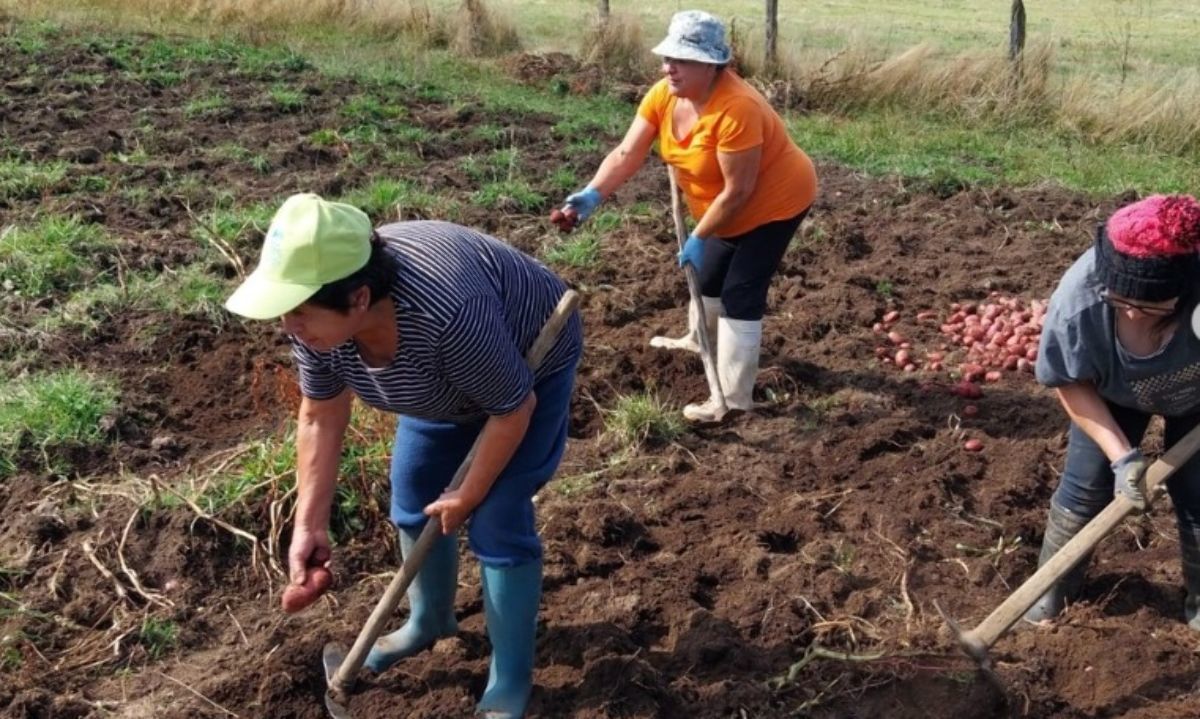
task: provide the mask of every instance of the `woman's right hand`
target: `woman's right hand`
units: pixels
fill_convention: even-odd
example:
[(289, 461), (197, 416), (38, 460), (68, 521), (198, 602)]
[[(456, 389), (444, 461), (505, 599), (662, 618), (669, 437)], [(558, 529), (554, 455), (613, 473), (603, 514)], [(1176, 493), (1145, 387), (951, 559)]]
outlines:
[(588, 187), (567, 197), (561, 210), (551, 214), (551, 220), (564, 232), (569, 231), (590, 217), (603, 201), (599, 191), (592, 186)]

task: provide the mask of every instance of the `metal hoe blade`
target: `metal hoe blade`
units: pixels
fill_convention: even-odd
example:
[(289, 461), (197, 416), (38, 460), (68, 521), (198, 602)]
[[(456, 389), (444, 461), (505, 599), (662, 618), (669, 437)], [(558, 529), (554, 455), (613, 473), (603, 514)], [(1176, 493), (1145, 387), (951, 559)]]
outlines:
[(335, 719), (351, 719), (351, 714), (342, 703), (346, 700), (336, 688), (333, 680), (346, 655), (345, 647), (331, 641), (324, 646), (322, 658), (327, 686), (327, 690), (325, 694), (325, 705), (329, 716)]

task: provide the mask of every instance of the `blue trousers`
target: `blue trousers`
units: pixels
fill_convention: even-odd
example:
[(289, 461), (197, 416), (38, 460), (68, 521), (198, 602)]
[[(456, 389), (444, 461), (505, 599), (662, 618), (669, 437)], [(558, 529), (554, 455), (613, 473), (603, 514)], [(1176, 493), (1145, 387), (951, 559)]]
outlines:
[[(566, 442), (575, 366), (571, 365), (539, 381), (534, 388), (537, 404), (525, 437), (484, 500), (473, 512), (468, 524), (469, 545), (481, 562), (491, 566), (510, 567), (541, 559), (542, 547), (536, 530), (532, 497), (554, 474), (561, 460)], [(482, 429), (485, 420), (465, 424), (400, 416), (397, 428), (391, 466), (391, 520), (399, 527), (420, 529), (427, 519), (423, 509), (438, 498), (447, 487)]]
[[(1115, 479), (1108, 459), (1098, 445), (1076, 424), (1072, 423), (1069, 431), (1067, 454), (1063, 475), (1052, 499), (1054, 503), (1083, 517), (1091, 518), (1098, 514), (1113, 498)], [(1168, 481), (1167, 488), (1173, 502), (1181, 532), (1187, 529), (1200, 529), (1200, 453), (1177, 470)], [(1142, 440), (1152, 415), (1138, 410), (1107, 403), (1109, 410), (1133, 446), (1137, 446)], [(1200, 422), (1200, 411), (1186, 416), (1165, 418), (1165, 446), (1171, 447)]]

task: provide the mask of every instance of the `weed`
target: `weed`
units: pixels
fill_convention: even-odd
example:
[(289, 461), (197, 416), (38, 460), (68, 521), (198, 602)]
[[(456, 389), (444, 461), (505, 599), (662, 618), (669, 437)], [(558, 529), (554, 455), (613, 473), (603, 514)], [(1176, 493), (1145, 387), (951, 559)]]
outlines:
[(559, 166), (552, 172), (547, 181), (550, 188), (568, 194), (577, 190), (580, 186), (580, 181), (578, 175), (571, 167), (565, 166)]
[(419, 190), (406, 181), (383, 179), (348, 193), (340, 199), (344, 202), (354, 205), (373, 217), (388, 219), (397, 219), (403, 217), (406, 211), (415, 214), (426, 216), (436, 204), (436, 198), (428, 193)]
[(82, 223), (74, 216), (68, 217), (49, 215), (33, 226), (4, 228), (0, 233), (0, 284), (12, 291), (31, 297), (43, 296), (55, 290), (70, 290), (95, 272), (90, 258), (112, 247), (112, 243), (99, 225)]
[(286, 113), (296, 112), (304, 107), (306, 101), (306, 97), (302, 92), (283, 86), (275, 86), (270, 89), (269, 94), (272, 101), (280, 110)]
[(894, 285), (890, 280), (884, 279), (876, 282), (875, 287), (875, 292), (882, 297), (887, 298), (892, 298), (894, 294)]
[(0, 161), (0, 201), (33, 199), (45, 193), (60, 189), (64, 186), (68, 167), (67, 162), (55, 161), (48, 163), (35, 163), (9, 158)]
[(553, 265), (581, 268), (591, 267), (599, 261), (600, 251), (600, 242), (594, 234), (584, 234), (580, 233), (567, 239), (560, 240), (545, 250), (543, 254), (545, 261)]
[(154, 617), (147, 617), (143, 622), (137, 634), (137, 643), (145, 648), (151, 659), (155, 660), (159, 659), (176, 646), (178, 640), (179, 628), (173, 621)]
[(494, 56), (519, 50), (521, 45), (516, 29), (509, 21), (490, 12), (482, 0), (463, 0), (457, 24), (458, 31), (453, 40), (453, 48), (458, 54), (471, 57)]
[(630, 448), (649, 443), (668, 443), (683, 435), (686, 429), (683, 419), (679, 413), (666, 405), (656, 394), (646, 393), (618, 396), (615, 408), (606, 411), (604, 420), (606, 431), (614, 435), (623, 446)]
[(14, 471), (18, 453), (26, 448), (37, 447), (47, 454), (54, 448), (70, 446), (93, 446), (102, 442), (106, 434), (102, 420), (116, 410), (118, 392), (114, 383), (77, 370), (64, 370), (0, 381), (0, 479)]
[(189, 102), (184, 105), (184, 114), (189, 117), (196, 117), (215, 114), (229, 108), (229, 103), (226, 97), (222, 94), (218, 92)]
[(398, 118), (404, 114), (404, 110), (400, 105), (385, 104), (375, 97), (368, 95), (359, 95), (350, 99), (341, 109), (342, 114), (351, 119), (359, 121), (378, 122)]
[(344, 142), (337, 130), (329, 128), (323, 128), (314, 131), (308, 135), (309, 142), (318, 147), (331, 147), (340, 145)]
[(532, 189), (526, 182), (519, 180), (505, 180), (485, 184), (481, 189), (472, 195), (472, 202), (482, 207), (508, 212), (516, 212), (533, 213), (545, 205), (546, 198)]
[(249, 158), (248, 165), (260, 175), (265, 175), (270, 173), (272, 169), (272, 165), (269, 159), (264, 155), (258, 154)]

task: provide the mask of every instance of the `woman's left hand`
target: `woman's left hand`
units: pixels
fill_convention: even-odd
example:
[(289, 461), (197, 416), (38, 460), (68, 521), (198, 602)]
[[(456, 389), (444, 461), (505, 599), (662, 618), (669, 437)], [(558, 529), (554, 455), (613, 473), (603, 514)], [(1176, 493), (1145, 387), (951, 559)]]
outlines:
[(464, 494), (462, 489), (444, 492), (439, 498), (424, 509), (426, 515), (439, 521), (444, 535), (451, 535), (463, 524), (478, 505), (480, 501)]

